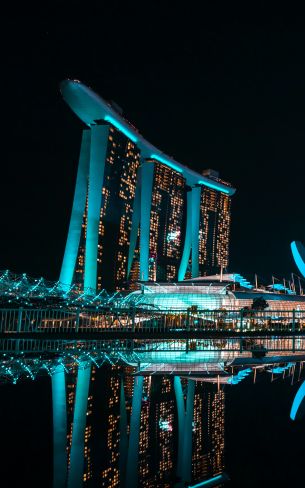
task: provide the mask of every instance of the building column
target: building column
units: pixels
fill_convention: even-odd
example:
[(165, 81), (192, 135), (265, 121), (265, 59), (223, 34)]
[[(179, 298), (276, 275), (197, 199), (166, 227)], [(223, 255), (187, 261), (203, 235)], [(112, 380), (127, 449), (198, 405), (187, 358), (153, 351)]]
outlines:
[(66, 484), (67, 470), (67, 453), (66, 449), (67, 441), (67, 418), (66, 395), (65, 372), (63, 365), (60, 365), (56, 367), (51, 379), (52, 383), (52, 394), (53, 416), (53, 488), (65, 488)]
[(72, 438), (70, 457), (70, 465), (68, 475), (68, 479), (67, 488), (81, 488), (83, 485), (84, 459), (84, 448), (85, 438), (86, 418), (87, 408), (89, 388), (91, 372), (91, 365), (86, 362), (79, 364), (78, 369), (73, 421)]
[(187, 392), (186, 409), (185, 405), (180, 376), (174, 376), (174, 387), (176, 399), (178, 418), (178, 446), (177, 469), (177, 476), (180, 480), (176, 486), (181, 487), (185, 485), (185, 482), (191, 482), (192, 466), (192, 435), (194, 404), (195, 382), (194, 380), (188, 380), (187, 385)]
[(124, 380), (122, 375), (121, 381), (120, 398), (120, 486), (124, 487), (126, 478), (126, 465), (128, 448), (127, 425), (127, 417), (125, 396), (124, 387)]
[(191, 191), (187, 191), (187, 216), (186, 231), (183, 250), (182, 257), (178, 273), (178, 281), (184, 280), (187, 269), (191, 251), (192, 237), (192, 195)]
[(84, 284), (84, 290), (89, 294), (95, 294), (97, 285), (97, 267), (98, 245), (100, 214), (102, 199), (102, 192), (104, 177), (104, 172), (107, 153), (109, 128), (107, 125), (96, 125), (91, 127), (91, 138), (90, 155), (89, 174), (88, 197), (87, 225), (86, 234), (85, 259)]
[(90, 130), (83, 130), (82, 139), (79, 162), (75, 190), (72, 211), (70, 221), (66, 245), (59, 281), (68, 289), (72, 284), (80, 241), (83, 217), (86, 202), (87, 186), (87, 181), (89, 168), (90, 148), (91, 133)]
[(150, 222), (151, 206), (153, 182), (154, 168), (154, 162), (146, 162), (143, 160), (141, 166), (141, 201), (140, 224), (140, 280), (145, 281), (149, 280), (149, 256), (150, 234)]
[(192, 278), (199, 277), (199, 235), (200, 213), (200, 208), (201, 186), (192, 188)]
[(140, 427), (141, 413), (141, 409), (143, 389), (143, 384), (144, 380), (143, 376), (136, 376), (134, 382), (134, 386), (132, 402), (132, 407), (130, 425), (130, 429), (128, 451), (127, 461), (126, 478), (126, 488), (132, 487), (137, 488), (138, 482), (138, 467), (139, 447)]
[(187, 399), (186, 403), (186, 407), (184, 427), (184, 435), (183, 458), (182, 464), (183, 468), (183, 473), (182, 477), (184, 482), (191, 482), (192, 470), (192, 430), (193, 424), (194, 404), (195, 382), (194, 380), (188, 380)]
[(181, 378), (178, 376), (174, 376), (174, 388), (176, 400), (178, 419), (178, 449), (177, 464), (177, 468), (176, 472), (178, 477), (182, 478), (182, 470), (184, 437), (184, 430), (185, 410), (184, 399), (182, 387), (181, 382)]
[(130, 233), (130, 241), (128, 258), (127, 275), (128, 280), (131, 269), (134, 257), (138, 234), (138, 230), (140, 221), (141, 205), (141, 172), (140, 167), (137, 173), (137, 180), (135, 194), (133, 209), (132, 221)]
[(192, 277), (196, 277), (199, 276), (199, 236), (200, 214), (200, 207), (201, 187), (195, 187), (187, 192), (187, 216), (186, 231), (183, 252), (178, 274), (178, 280), (180, 281), (184, 280), (191, 254), (192, 270)]

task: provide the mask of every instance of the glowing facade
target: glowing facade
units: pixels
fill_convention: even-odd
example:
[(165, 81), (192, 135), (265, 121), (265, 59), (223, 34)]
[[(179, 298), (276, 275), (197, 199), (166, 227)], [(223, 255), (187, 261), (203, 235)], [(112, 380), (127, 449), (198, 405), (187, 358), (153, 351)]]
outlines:
[(158, 486), (170, 487), (174, 478), (175, 443), (174, 445), (175, 437), (174, 425), (175, 419), (175, 398), (173, 392), (173, 381), (171, 377), (155, 377), (152, 383), (151, 396), (150, 437), (151, 441), (150, 450), (146, 453), (151, 455), (153, 461), (151, 467), (150, 486)]
[(223, 472), (224, 464), (223, 454), (224, 446), (224, 393), (213, 385), (172, 375), (134, 376), (135, 368), (110, 365), (105, 365), (100, 369), (81, 364), (71, 369), (65, 384), (65, 372), (62, 366), (57, 367), (52, 378), (52, 384), (54, 411), (54, 454), (54, 487), (75, 486), (93, 487), (98, 486), (110, 488), (136, 486), (150, 488), (154, 486), (169, 488), (180, 482), (199, 482)]
[[(96, 464), (100, 469), (100, 475), (97, 474), (94, 486), (98, 484), (103, 487), (115, 488), (120, 486), (120, 398), (120, 368), (112, 366), (105, 379), (104, 377), (103, 400), (100, 396), (101, 401), (104, 406), (104, 412), (102, 416), (104, 426), (100, 423), (100, 443), (96, 446), (97, 450), (101, 447), (104, 454), (97, 459)], [(99, 402), (99, 416), (101, 416), (101, 402)]]
[(70, 287), (74, 280), (87, 292), (93, 294), (104, 287), (109, 291), (128, 288), (138, 280), (154, 280), (173, 281), (182, 280), (189, 273), (194, 278), (204, 271), (218, 270), (227, 266), (228, 258), (230, 215), (230, 198), (236, 190), (210, 172), (202, 175), (182, 165), (153, 146), (110, 105), (81, 83), (69, 80), (62, 83), (61, 88), (64, 99), (89, 128), (84, 130), (70, 224), (60, 279), (64, 286)]
[[(218, 273), (221, 269), (226, 270), (229, 263), (229, 238), (231, 214), (230, 209), (231, 202), (228, 194), (217, 191), (214, 189), (202, 186), (201, 191), (200, 205), (199, 252), (199, 274), (201, 275)], [(209, 171), (210, 178), (215, 178), (218, 182), (218, 176), (212, 176), (216, 173)]]
[(185, 191), (185, 179), (176, 171), (160, 163), (152, 161), (147, 163), (154, 166), (150, 218), (149, 249), (149, 279), (153, 281), (168, 281), (177, 280), (179, 265), (181, 260), (183, 247), (183, 230), (186, 192)]
[(225, 410), (225, 392), (221, 389), (217, 389), (216, 385), (208, 384), (197, 380), (196, 385), (194, 403), (193, 435), (192, 464), (192, 481), (195, 482), (201, 480), (209, 479), (222, 473), (224, 469)]
[[(139, 153), (133, 142), (126, 138), (126, 136), (113, 127), (103, 125), (98, 128), (107, 135), (107, 147), (105, 155), (104, 174), (98, 189), (100, 196), (97, 247), (97, 254), (96, 258), (97, 264), (96, 272), (97, 278), (97, 291), (107, 286), (108, 290), (122, 289), (126, 288), (127, 276), (127, 264), (132, 214), (135, 194), (137, 173), (139, 165)], [(89, 205), (90, 181), (88, 176), (88, 186), (85, 209), (83, 214), (82, 227), (75, 271), (74, 281), (82, 286), (85, 280), (85, 268)], [(96, 215), (91, 218), (96, 218)]]
[(186, 310), (190, 307), (196, 307), (198, 311), (209, 310), (240, 310), (245, 307), (251, 307), (254, 300), (259, 298), (265, 300), (270, 311), (305, 311), (305, 295), (292, 294), (282, 291), (256, 290), (251, 290), (252, 286), (237, 274), (224, 274), (221, 282), (219, 276), (205, 277), (192, 279), (179, 283), (153, 283), (147, 282), (141, 284), (141, 290), (133, 291), (121, 300), (121, 306), (127, 307), (134, 306), (141, 308), (168, 311), (172, 313), (176, 311)]

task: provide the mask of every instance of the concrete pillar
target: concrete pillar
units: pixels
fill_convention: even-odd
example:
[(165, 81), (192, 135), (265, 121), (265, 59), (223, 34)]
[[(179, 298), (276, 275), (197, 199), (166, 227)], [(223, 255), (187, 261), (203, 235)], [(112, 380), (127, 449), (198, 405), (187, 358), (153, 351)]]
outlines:
[(68, 288), (72, 285), (79, 246), (82, 227), (82, 223), (86, 200), (87, 188), (87, 182), (89, 167), (91, 134), (90, 130), (84, 130), (83, 133), (76, 183), (72, 210), (68, 234), (64, 256), (60, 276), (60, 282)]
[(122, 376), (121, 380), (120, 399), (120, 486), (124, 487), (126, 478), (126, 467), (128, 446), (127, 427), (127, 417), (125, 397), (124, 386), (124, 381)]
[(89, 175), (88, 198), (87, 229), (86, 234), (85, 262), (84, 283), (84, 290), (91, 294), (96, 294), (97, 278), (97, 264), (99, 225), (100, 219), (100, 214), (102, 199), (102, 191), (104, 176), (105, 163), (107, 154), (109, 127), (106, 125), (96, 125), (91, 127), (91, 139), (90, 154)]
[(52, 393), (53, 415), (53, 488), (65, 488), (66, 484), (67, 470), (67, 454), (66, 450), (67, 438), (67, 419), (66, 396), (65, 371), (62, 365), (58, 365), (51, 378), (52, 384)]
[(192, 278), (199, 277), (199, 235), (200, 213), (200, 207), (201, 187), (193, 187), (192, 190)]
[(127, 275), (127, 279), (130, 273), (134, 257), (135, 250), (137, 241), (138, 231), (140, 221), (141, 205), (141, 172), (140, 167), (137, 173), (137, 179), (135, 195), (133, 209), (132, 221), (130, 235), (130, 242), (128, 258)]
[(183, 458), (182, 464), (183, 468), (183, 472), (182, 477), (184, 482), (191, 482), (192, 472), (192, 428), (193, 422), (194, 404), (195, 382), (194, 380), (188, 380), (188, 385), (187, 396), (185, 417), (184, 428), (184, 435)]
[(70, 466), (68, 474), (68, 481), (67, 488), (81, 488), (83, 485), (84, 457), (84, 446), (88, 397), (91, 372), (91, 365), (85, 362), (79, 365), (78, 370), (74, 411), (73, 421), (72, 440), (70, 458)]
[(186, 231), (183, 250), (182, 257), (178, 273), (178, 280), (180, 281), (184, 280), (189, 260), (191, 251), (192, 239), (192, 194), (190, 190), (187, 194), (187, 216)]
[(140, 280), (147, 281), (149, 277), (149, 256), (150, 234), (150, 221), (151, 207), (152, 193), (154, 169), (154, 162), (147, 162), (143, 161), (141, 165), (141, 197), (140, 228)]
[(132, 402), (132, 407), (130, 425), (130, 429), (128, 451), (127, 461), (126, 480), (125, 486), (128, 488), (130, 487), (137, 488), (138, 482), (138, 467), (139, 445), (140, 427), (141, 413), (141, 409), (143, 389), (143, 383), (144, 379), (143, 376), (136, 376), (135, 378)]
[(174, 388), (176, 400), (178, 419), (178, 449), (177, 464), (177, 468), (176, 472), (178, 477), (182, 477), (183, 448), (184, 444), (184, 431), (185, 409), (184, 400), (182, 387), (181, 382), (181, 378), (178, 376), (174, 376)]
[(184, 279), (188, 264), (191, 254), (192, 272), (192, 277), (196, 277), (199, 276), (199, 236), (200, 214), (200, 209), (201, 187), (193, 187), (191, 191), (187, 192), (187, 216), (186, 231), (183, 252), (178, 274), (178, 280), (181, 281)]
[(177, 477), (181, 480), (175, 485), (179, 488), (185, 486), (185, 482), (190, 482), (192, 474), (192, 434), (193, 420), (194, 404), (195, 382), (194, 380), (188, 380), (187, 387), (187, 393), (186, 408), (185, 405), (180, 377), (176, 376), (174, 378), (174, 387), (176, 399), (178, 416), (178, 446), (177, 469)]

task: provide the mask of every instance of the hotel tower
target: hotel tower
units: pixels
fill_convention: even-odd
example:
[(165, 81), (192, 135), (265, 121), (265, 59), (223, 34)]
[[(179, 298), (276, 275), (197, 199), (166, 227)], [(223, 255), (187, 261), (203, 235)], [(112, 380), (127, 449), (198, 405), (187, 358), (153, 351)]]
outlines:
[(198, 173), (174, 160), (149, 143), (123, 116), (118, 107), (105, 101), (90, 89), (78, 81), (65, 80), (60, 86), (64, 100), (87, 126), (83, 132), (72, 212), (60, 278), (61, 283), (69, 288), (74, 283), (86, 292), (94, 294), (103, 289), (108, 291), (130, 289), (139, 281), (180, 281), (187, 277), (197, 277), (201, 275), (219, 272), (227, 268), (229, 256), (230, 200), (235, 191), (231, 185), (221, 180), (215, 171), (209, 170)]

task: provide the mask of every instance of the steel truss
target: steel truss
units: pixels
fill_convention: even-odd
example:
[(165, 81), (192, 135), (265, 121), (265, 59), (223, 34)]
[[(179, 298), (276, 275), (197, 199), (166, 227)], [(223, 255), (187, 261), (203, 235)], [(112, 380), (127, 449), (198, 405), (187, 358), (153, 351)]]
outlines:
[(58, 304), (61, 308), (69, 307), (82, 306), (102, 307), (116, 304), (122, 298), (121, 294), (117, 292), (110, 294), (104, 289), (92, 295), (92, 289), (86, 289), (82, 291), (76, 284), (67, 285), (59, 281), (53, 282), (45, 280), (43, 277), (37, 278), (30, 277), (25, 273), (20, 275), (15, 274), (8, 270), (0, 271), (0, 304), (15, 305), (19, 304), (29, 307), (34, 307)]
[(21, 380), (34, 380), (38, 377), (47, 375), (51, 376), (55, 373), (58, 366), (62, 366), (67, 374), (74, 371), (75, 366), (81, 368), (90, 363), (98, 368), (102, 367), (105, 363), (112, 366), (117, 365), (124, 365), (137, 366), (140, 362), (140, 358), (136, 352), (129, 352), (127, 353), (119, 351), (114, 352), (96, 351), (82, 351), (76, 349), (74, 350), (58, 352), (56, 355), (45, 354), (37, 355), (28, 355), (24, 353), (14, 354), (7, 354), (5, 353), (0, 355), (0, 383), (11, 383), (15, 384)]

